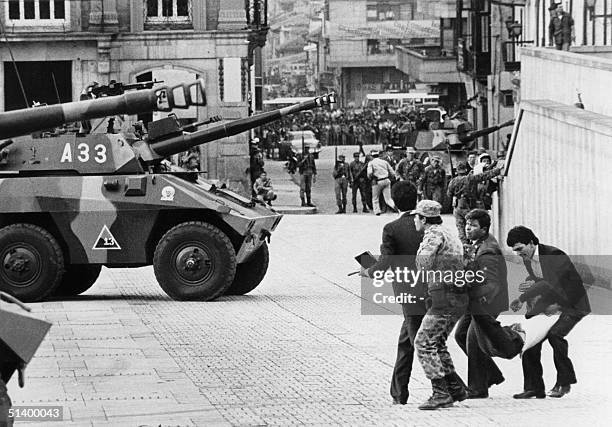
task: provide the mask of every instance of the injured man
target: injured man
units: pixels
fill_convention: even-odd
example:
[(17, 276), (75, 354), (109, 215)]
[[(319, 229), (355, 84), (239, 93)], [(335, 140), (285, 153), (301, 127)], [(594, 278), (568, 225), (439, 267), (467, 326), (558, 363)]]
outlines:
[(559, 318), (559, 314), (551, 315), (539, 314), (528, 319), (524, 319), (519, 323), (515, 323), (508, 326), (501, 326), (500, 322), (493, 319), (482, 316), (473, 316), (474, 325), (476, 329), (476, 335), (480, 348), (487, 354), (493, 357), (499, 357), (507, 359), (511, 359), (542, 341), (546, 336), (554, 324)]

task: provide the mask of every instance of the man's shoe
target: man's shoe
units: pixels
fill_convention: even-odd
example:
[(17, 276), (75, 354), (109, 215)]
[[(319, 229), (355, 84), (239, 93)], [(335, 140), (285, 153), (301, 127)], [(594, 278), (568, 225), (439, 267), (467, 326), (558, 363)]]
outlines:
[(353, 213), (358, 213), (358, 211), (356, 207), (353, 208)]
[(301, 207), (306, 207), (307, 205), (303, 200), (301, 203)]
[(315, 205), (310, 202), (309, 202), (305, 205), (308, 207), (316, 207)]
[(477, 391), (469, 390), (468, 393), (468, 399), (484, 399), (489, 397), (488, 391)]
[(453, 406), (453, 399), (449, 393), (447, 388), (447, 384), (445, 378), (440, 378), (431, 380), (432, 384), (433, 393), (431, 397), (425, 402), (418, 407), (418, 409), (423, 410), (435, 410), (440, 408), (444, 408)]
[(334, 214), (340, 214), (345, 213), (341, 210), (343, 209), (338, 209), (338, 211)]
[(382, 214), (380, 212), (375, 214), (376, 216), (380, 216)]
[(521, 393), (520, 393), (513, 395), (514, 400), (515, 399), (529, 399), (534, 397), (539, 399), (547, 397), (544, 391), (526, 390)]
[(448, 391), (452, 398), (454, 402), (460, 402), (465, 400), (469, 398), (467, 387), (459, 375), (455, 372), (451, 373), (453, 374), (449, 374), (444, 377), (446, 381)]
[(363, 209), (363, 213), (369, 213), (369, 211), (367, 207), (364, 207)]
[(548, 395), (549, 397), (558, 398), (563, 397), (564, 395), (569, 393), (571, 389), (570, 385), (565, 386), (555, 385), (552, 390), (549, 391)]
[(393, 404), (396, 405), (406, 405), (407, 403), (408, 397), (399, 397), (401, 398), (394, 397), (393, 400)]

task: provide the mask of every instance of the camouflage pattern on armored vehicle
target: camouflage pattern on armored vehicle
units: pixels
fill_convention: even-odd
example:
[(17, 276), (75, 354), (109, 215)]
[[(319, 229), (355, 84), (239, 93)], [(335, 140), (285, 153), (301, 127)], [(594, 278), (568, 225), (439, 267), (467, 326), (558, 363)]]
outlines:
[[(459, 119), (452, 119), (440, 124), (437, 129), (421, 130), (413, 130), (407, 137), (406, 147), (413, 147), (416, 151), (416, 157), (424, 162), (435, 154), (441, 158), (441, 164), (446, 174), (446, 186), (456, 174), (456, 167), (461, 162), (467, 161), (468, 154), (474, 147), (474, 142), (480, 137), (490, 134), (513, 124), (514, 120), (507, 121), (499, 125), (489, 127), (474, 131), (472, 124), (465, 120)], [(452, 200), (446, 197), (446, 187), (444, 190), (443, 212), (452, 212)]]
[(202, 80), (195, 83), (133, 92), (89, 100), (0, 113), (0, 166), (0, 262), (0, 289), (26, 301), (40, 301), (52, 295), (63, 296), (78, 295), (93, 285), (103, 267), (134, 267), (152, 265), (159, 284), (166, 293), (176, 300), (212, 300), (223, 294), (245, 294), (255, 288), (265, 276), (269, 259), (267, 243), (282, 217), (263, 203), (240, 195), (199, 178), (198, 174), (167, 165), (164, 158), (204, 143), (240, 133), (290, 114), (336, 102), (332, 94), (273, 111), (188, 132), (173, 115), (150, 124), (148, 135), (51, 133), (50, 137), (34, 138), (26, 134), (68, 123), (119, 114), (133, 114), (206, 104)]

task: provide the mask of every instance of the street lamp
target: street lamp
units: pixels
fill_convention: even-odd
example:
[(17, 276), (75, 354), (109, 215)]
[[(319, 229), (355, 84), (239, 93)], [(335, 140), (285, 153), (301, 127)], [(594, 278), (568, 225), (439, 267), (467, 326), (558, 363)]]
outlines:
[(585, 5), (587, 9), (589, 12), (590, 19), (591, 21), (595, 19), (596, 18), (608, 18), (612, 17), (612, 14), (608, 14), (607, 11), (607, 4), (604, 0), (604, 13), (602, 14), (596, 14), (595, 11), (596, 6), (597, 2), (596, 0), (586, 0)]
[(511, 21), (513, 20), (509, 19), (505, 22), (508, 33), (508, 37), (512, 39), (519, 38), (522, 34), (522, 24), (516, 21)]

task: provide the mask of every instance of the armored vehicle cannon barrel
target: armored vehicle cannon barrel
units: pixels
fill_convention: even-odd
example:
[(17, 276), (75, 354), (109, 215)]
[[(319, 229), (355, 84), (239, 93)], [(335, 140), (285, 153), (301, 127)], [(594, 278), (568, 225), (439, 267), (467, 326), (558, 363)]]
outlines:
[(233, 121), (229, 123), (218, 125), (194, 132), (176, 136), (165, 139), (150, 141), (150, 147), (153, 152), (159, 156), (164, 157), (185, 151), (192, 147), (212, 141), (235, 135), (295, 113), (332, 104), (336, 102), (335, 93), (330, 93), (322, 96), (316, 97), (310, 100), (276, 110)]
[(187, 108), (193, 105), (205, 105), (204, 81), (200, 79), (192, 83), (169, 87), (165, 86), (151, 89), (125, 93), (121, 95), (104, 97), (93, 99), (11, 111), (0, 114), (0, 139), (5, 139), (59, 126), (69, 123), (121, 114), (136, 114), (154, 111), (169, 111), (174, 108)]
[(501, 124), (477, 130), (470, 130), (466, 132), (461, 132), (461, 128), (458, 128), (458, 134), (460, 142), (465, 143), (470, 142), (482, 136), (486, 136), (503, 128), (514, 124), (514, 119), (508, 121)]

